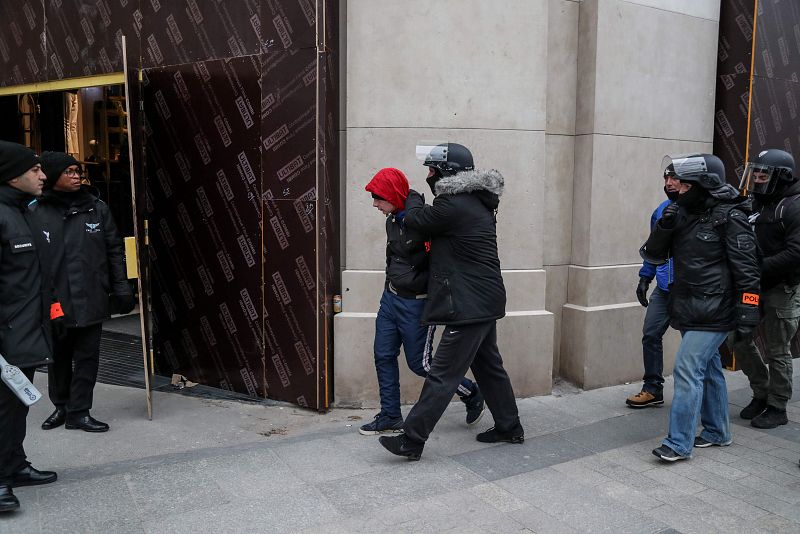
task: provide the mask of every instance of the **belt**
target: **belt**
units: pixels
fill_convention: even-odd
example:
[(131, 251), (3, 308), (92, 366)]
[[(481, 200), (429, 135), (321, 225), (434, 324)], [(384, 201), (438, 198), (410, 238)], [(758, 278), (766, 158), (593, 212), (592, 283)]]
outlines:
[(427, 299), (427, 293), (423, 294), (416, 294), (412, 292), (402, 290), (402, 289), (399, 290), (393, 286), (391, 282), (387, 282), (387, 290), (391, 293), (402, 298), (415, 299)]

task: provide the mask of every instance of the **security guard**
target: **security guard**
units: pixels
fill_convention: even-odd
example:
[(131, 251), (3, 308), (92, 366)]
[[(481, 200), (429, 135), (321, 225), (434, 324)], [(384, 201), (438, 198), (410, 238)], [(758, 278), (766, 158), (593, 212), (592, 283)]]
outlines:
[(739, 414), (744, 419), (751, 419), (751, 426), (767, 429), (787, 424), (786, 406), (792, 395), (792, 358), (790, 346), (800, 323), (800, 201), (800, 184), (794, 174), (794, 158), (784, 150), (770, 149), (761, 152), (747, 165), (740, 184), (740, 190), (754, 196), (754, 225), (757, 241), (762, 255), (761, 296), (762, 321), (765, 337), (766, 354), (762, 355), (751, 337), (734, 341), (734, 349), (737, 360), (748, 377), (754, 398)]
[[(53, 362), (48, 317), (52, 294), (42, 275), (47, 270), (40, 257), (44, 241), (27, 208), (36, 195), (40, 195), (45, 178), (41, 170), (40, 161), (34, 152), (22, 145), (0, 141), (0, 352), (10, 364), (18, 366), (28, 378), (32, 380), (37, 366)], [(26, 420), (28, 409), (4, 383), (0, 383), (0, 512), (18, 509), (21, 505), (13, 492), (12, 487), (46, 484), (55, 481), (57, 477), (56, 472), (38, 471), (28, 463), (23, 445), (26, 434)]]

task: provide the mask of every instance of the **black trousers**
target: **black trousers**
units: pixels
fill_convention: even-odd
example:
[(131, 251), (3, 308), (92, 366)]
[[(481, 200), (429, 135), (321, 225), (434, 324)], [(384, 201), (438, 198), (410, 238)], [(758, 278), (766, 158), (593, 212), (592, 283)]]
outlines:
[[(26, 436), (26, 419), (29, 409), (14, 393), (5, 383), (0, 382), (0, 484), (10, 484), (14, 473), (26, 467), (27, 463), (26, 454), (23, 447), (23, 442)], [(29, 379), (33, 380), (35, 368), (21, 369)]]
[(460, 382), (467, 370), (471, 369), (495, 421), (496, 429), (503, 431), (512, 430), (519, 422), (518, 411), (511, 383), (502, 363), (502, 359), (497, 347), (496, 321), (482, 323), (445, 327), (442, 338), (431, 363), (431, 368), (425, 380), (418, 402), (413, 406), (404, 423), (404, 433), (414, 441), (425, 442), (454, 395)]
[(78, 418), (89, 414), (93, 400), (93, 390), (96, 382), (99, 365), (100, 344), (102, 329), (102, 323), (85, 327), (68, 328), (66, 336), (62, 339), (55, 341), (54, 362), (49, 368), (48, 385), (49, 396), (52, 403), (58, 407), (65, 407), (69, 416)]

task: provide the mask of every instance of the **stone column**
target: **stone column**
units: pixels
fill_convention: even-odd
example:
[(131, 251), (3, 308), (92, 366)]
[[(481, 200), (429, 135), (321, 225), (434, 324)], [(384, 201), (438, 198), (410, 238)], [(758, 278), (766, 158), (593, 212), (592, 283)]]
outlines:
[[(566, 303), (562, 306), (560, 374), (588, 389), (628, 381), (639, 381), (642, 375), (641, 328), (644, 310), (635, 299), (635, 289), (641, 262), (637, 251), (649, 232), (649, 217), (664, 197), (660, 163), (664, 154), (697, 151), (712, 152), (715, 75), (720, 0), (584, 0), (579, 4), (577, 101), (574, 146), (574, 178), (572, 196), (571, 256), (567, 274)], [(665, 346), (665, 373), (670, 371), (678, 336), (672, 331)]]
[[(335, 404), (375, 406), (378, 400), (372, 350), (375, 317), (383, 282), (385, 235), (383, 218), (373, 207), (364, 186), (379, 168), (391, 165), (408, 174), (412, 187), (432, 197), (424, 181), (427, 171), (414, 156), (415, 143), (424, 140), (459, 142), (472, 149), (477, 167), (500, 169), (507, 181), (498, 216), (498, 237), (501, 263), (508, 294), (507, 316), (498, 323), (499, 345), (518, 397), (550, 392), (553, 345), (553, 315), (545, 310), (546, 273), (543, 267), (543, 236), (545, 232), (545, 154), (548, 0), (506, 0), (502, 6), (483, 0), (350, 0), (347, 4), (346, 28), (347, 40), (346, 124), (345, 227), (343, 290), (343, 312), (335, 316)], [(422, 380), (408, 373), (401, 354), (403, 401), (416, 400)]]

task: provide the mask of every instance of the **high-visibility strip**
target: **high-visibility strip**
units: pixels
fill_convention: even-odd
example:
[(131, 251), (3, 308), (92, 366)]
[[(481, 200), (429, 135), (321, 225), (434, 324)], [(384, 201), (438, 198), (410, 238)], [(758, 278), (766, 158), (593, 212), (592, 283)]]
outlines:
[(89, 87), (123, 84), (125, 81), (124, 72), (82, 77), (71, 78), (42, 82), (38, 82), (4, 87), (0, 87), (0, 96), (67, 90)]

